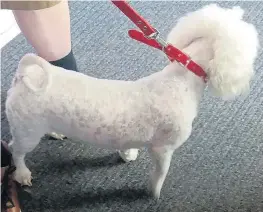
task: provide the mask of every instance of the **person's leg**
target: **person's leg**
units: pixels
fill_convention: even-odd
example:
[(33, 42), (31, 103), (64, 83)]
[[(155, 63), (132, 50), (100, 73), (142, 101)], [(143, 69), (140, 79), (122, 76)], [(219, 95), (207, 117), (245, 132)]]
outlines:
[[(70, 20), (70, 16), (68, 2), (64, 0), (50, 7), (31, 10), (26, 9), (20, 10), (12, 10), (18, 25), (24, 35), (28, 41), (34, 48), (39, 56), (50, 62), (52, 64), (59, 67), (62, 67), (69, 70), (78, 71), (75, 58), (72, 50), (71, 41)], [(56, 133), (58, 132), (52, 132), (48, 135), (53, 138), (63, 140), (66, 136)], [(36, 7), (41, 7), (41, 4), (39, 4), (35, 3)], [(33, 6), (28, 3), (28, 6)]]
[(77, 71), (76, 61), (72, 52), (71, 43), (70, 20), (69, 7), (67, 1), (62, 1), (57, 4), (51, 7), (37, 10), (12, 10), (18, 25), (24, 35), (28, 41), (34, 48), (39, 56), (45, 59), (54, 65), (65, 68), (70, 70)]

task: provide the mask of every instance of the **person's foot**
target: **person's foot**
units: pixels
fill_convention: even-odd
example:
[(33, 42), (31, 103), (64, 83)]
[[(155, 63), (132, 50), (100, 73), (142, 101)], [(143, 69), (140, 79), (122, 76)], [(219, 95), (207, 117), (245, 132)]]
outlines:
[(20, 205), (18, 198), (17, 191), (17, 187), (15, 182), (12, 177), (12, 175), (16, 168), (14, 166), (12, 160), (12, 156), (8, 148), (8, 145), (2, 141), (1, 142), (1, 192), (1, 211), (4, 212), (21, 212)]

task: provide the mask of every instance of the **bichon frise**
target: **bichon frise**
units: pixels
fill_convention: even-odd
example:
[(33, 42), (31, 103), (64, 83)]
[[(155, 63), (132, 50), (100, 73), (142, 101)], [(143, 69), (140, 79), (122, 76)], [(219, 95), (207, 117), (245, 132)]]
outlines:
[(253, 68), (259, 46), (258, 35), (254, 26), (242, 20), (243, 10), (238, 7), (226, 9), (213, 4), (204, 7), (181, 18), (168, 36), (167, 41), (186, 53), (203, 68), (209, 78), (207, 83), (202, 79), (175, 62), (168, 64), (163, 70), (151, 75), (135, 81), (123, 81), (100, 79), (54, 66), (38, 56), (31, 54), (24, 56), (20, 62), (6, 101), (6, 112), (12, 136), (12, 146), (14, 162), (17, 169), (14, 176), (19, 183), (26, 185), (31, 185), (31, 174), (24, 161), (25, 156), (37, 146), (42, 136), (49, 132), (57, 132), (76, 140), (87, 141), (100, 147), (120, 150), (123, 158), (129, 160), (137, 159), (138, 149), (145, 147), (148, 149), (155, 166), (151, 174), (151, 187), (154, 197), (159, 198), (162, 187), (166, 177), (174, 150), (184, 143), (190, 136), (192, 128), (192, 123), (198, 112), (198, 106), (206, 86), (216, 95), (224, 98), (235, 97), (249, 90), (251, 79), (253, 75)]

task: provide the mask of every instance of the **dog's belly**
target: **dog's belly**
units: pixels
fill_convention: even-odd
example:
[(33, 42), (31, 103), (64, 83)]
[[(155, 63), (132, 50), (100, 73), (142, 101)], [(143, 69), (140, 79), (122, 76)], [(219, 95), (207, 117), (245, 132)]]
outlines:
[(147, 146), (148, 142), (144, 141), (136, 141), (132, 138), (122, 138), (115, 136), (110, 135), (112, 134), (101, 134), (101, 135), (85, 133), (84, 134), (82, 133), (83, 134), (73, 135), (71, 134), (69, 137), (74, 140), (77, 141), (83, 142), (91, 145), (103, 148), (112, 149), (116, 149), (123, 150), (131, 148), (139, 148)]
[(148, 132), (144, 132), (143, 134), (139, 134), (136, 132), (129, 131), (129, 133), (125, 132), (130, 129), (122, 129), (123, 131), (119, 129), (117, 131), (115, 127), (97, 127), (85, 128), (69, 126), (64, 126), (64, 128), (56, 127), (51, 130), (65, 135), (74, 141), (84, 143), (103, 148), (112, 149), (120, 149), (139, 148), (147, 146), (150, 142), (149, 137), (153, 137), (148, 135), (152, 133), (147, 129)]
[(93, 92), (83, 96), (80, 95), (73, 100), (75, 101), (69, 101), (65, 98), (53, 105), (50, 105), (48, 109), (45, 113), (46, 119), (51, 130), (65, 135), (73, 140), (79, 141), (78, 140), (106, 148), (122, 149), (133, 148), (138, 148), (147, 145), (152, 139), (158, 125), (162, 122), (161, 118), (161, 111), (151, 108), (152, 98), (146, 97), (138, 91), (130, 91), (131, 89), (126, 88), (126, 92), (124, 88), (121, 92), (107, 90), (100, 95), (93, 94)]

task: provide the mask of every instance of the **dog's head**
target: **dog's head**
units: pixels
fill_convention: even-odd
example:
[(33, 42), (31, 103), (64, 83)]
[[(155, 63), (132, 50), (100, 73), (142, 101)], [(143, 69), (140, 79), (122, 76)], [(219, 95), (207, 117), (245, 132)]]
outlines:
[(202, 39), (206, 39), (210, 41), (212, 53), (212, 57), (202, 65), (208, 76), (208, 86), (215, 95), (225, 98), (233, 97), (249, 90), (250, 81), (253, 76), (254, 62), (256, 58), (259, 45), (258, 34), (254, 26), (242, 20), (244, 11), (239, 7), (235, 7), (231, 9), (222, 8), (214, 4), (211, 4), (197, 11), (191, 13), (180, 19), (174, 29), (169, 33), (167, 41), (178, 48), (183, 50), (196, 41)]

